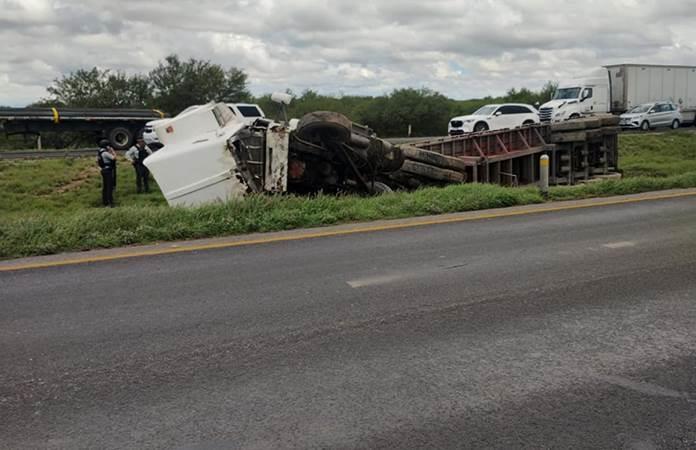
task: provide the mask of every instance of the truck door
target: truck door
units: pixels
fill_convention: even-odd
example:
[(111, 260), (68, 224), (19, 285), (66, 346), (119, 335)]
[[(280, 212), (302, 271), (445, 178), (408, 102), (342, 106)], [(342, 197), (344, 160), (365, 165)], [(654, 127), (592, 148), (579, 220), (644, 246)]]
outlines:
[(580, 102), (580, 109), (581, 113), (586, 114), (594, 112), (594, 106), (593, 101), (594, 93), (594, 89), (590, 87), (591, 88), (585, 88), (582, 90)]

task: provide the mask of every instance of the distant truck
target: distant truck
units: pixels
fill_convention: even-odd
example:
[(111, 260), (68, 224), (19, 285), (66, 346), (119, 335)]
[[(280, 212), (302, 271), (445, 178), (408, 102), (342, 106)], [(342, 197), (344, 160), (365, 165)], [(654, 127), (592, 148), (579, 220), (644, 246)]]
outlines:
[(47, 107), (31, 108), (0, 108), (0, 130), (8, 135), (19, 134), (40, 136), (43, 132), (73, 132), (88, 133), (108, 139), (114, 148), (118, 150), (127, 149), (133, 145), (136, 136), (141, 133), (146, 124), (154, 119), (161, 119), (167, 116), (162, 112), (157, 110), (143, 109), (98, 109)]
[(677, 105), (683, 117), (683, 123), (694, 124), (696, 116), (696, 66), (622, 64), (605, 66), (586, 77), (578, 78), (560, 83), (552, 100), (544, 104), (539, 109), (541, 122), (558, 122), (588, 115), (606, 113), (621, 114), (639, 105), (652, 102), (670, 102)]

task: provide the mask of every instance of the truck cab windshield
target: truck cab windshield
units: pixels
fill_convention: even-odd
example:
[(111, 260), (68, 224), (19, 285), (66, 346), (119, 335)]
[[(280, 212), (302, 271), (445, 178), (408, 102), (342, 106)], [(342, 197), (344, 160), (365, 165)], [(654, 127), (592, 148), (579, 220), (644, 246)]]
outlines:
[(574, 88), (568, 88), (558, 89), (555, 94), (553, 98), (555, 101), (560, 99), (564, 100), (573, 99), (578, 99), (581, 91), (581, 87), (576, 87)]

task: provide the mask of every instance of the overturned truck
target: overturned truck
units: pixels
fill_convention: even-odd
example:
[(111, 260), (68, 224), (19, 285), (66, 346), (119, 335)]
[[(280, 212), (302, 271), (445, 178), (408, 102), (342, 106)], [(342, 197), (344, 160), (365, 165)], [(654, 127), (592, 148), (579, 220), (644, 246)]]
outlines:
[(145, 161), (161, 188), (169, 204), (191, 206), (218, 200), (223, 201), (255, 193), (354, 193), (375, 194), (424, 186), (468, 182), (492, 182), (511, 185), (536, 182), (538, 158), (545, 153), (551, 155), (554, 166), (553, 181), (571, 183), (597, 175), (617, 171), (616, 128), (602, 119), (561, 126), (562, 130), (543, 125), (454, 137), (403, 145), (394, 145), (377, 137), (368, 127), (354, 123), (341, 114), (323, 111), (311, 113), (287, 123), (279, 123), (262, 117), (251, 124), (240, 122), (224, 104), (209, 104), (194, 108), (175, 118), (154, 123), (153, 127), (164, 147)]

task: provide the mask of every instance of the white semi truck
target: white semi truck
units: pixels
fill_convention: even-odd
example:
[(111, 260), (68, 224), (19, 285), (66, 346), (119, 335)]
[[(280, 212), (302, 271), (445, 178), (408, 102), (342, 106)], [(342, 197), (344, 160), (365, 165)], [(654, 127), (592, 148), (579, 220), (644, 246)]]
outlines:
[(587, 76), (560, 83), (552, 100), (546, 103), (539, 108), (541, 122), (558, 122), (588, 115), (605, 113), (620, 114), (644, 103), (663, 101), (671, 102), (679, 107), (685, 124), (694, 124), (696, 115), (696, 66), (620, 64), (606, 66)]
[[(466, 181), (466, 163), (460, 159), (408, 146), (400, 148), (378, 138), (370, 128), (354, 123), (339, 113), (320, 111), (307, 114), (300, 119), (278, 122), (262, 117), (255, 117), (251, 120), (223, 103), (211, 103), (190, 108), (173, 118), (154, 122), (150, 125), (163, 147), (145, 160), (144, 164), (150, 169), (169, 204), (173, 206), (191, 206), (217, 201), (224, 201), (255, 193), (330, 193), (353, 192), (372, 194), (387, 192), (395, 189)], [(275, 100), (287, 104), (290, 100), (286, 94), (274, 94)]]

